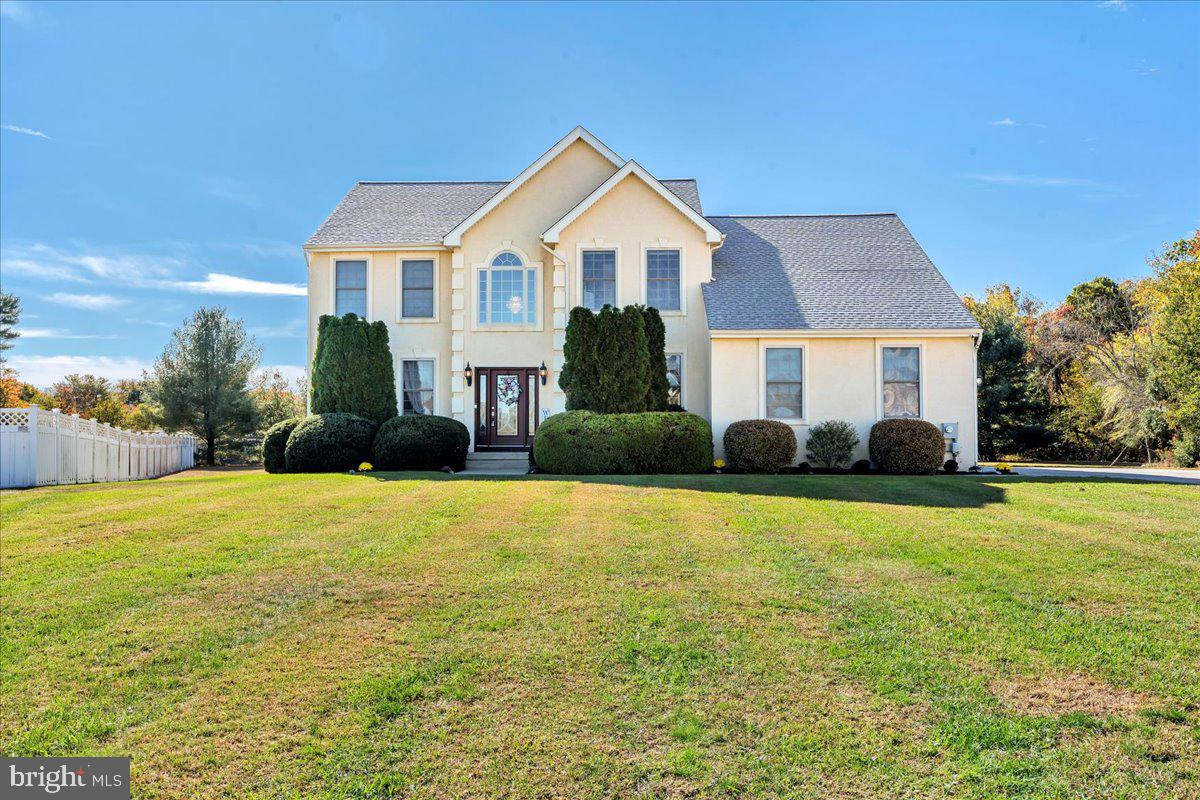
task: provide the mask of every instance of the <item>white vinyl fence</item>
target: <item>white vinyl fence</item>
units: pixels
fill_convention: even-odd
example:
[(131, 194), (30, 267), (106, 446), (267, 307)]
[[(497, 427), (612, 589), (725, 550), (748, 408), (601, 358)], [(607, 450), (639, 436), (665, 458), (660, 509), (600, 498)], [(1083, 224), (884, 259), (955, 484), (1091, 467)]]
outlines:
[(0, 488), (133, 480), (152, 478), (194, 467), (195, 437), (188, 435), (134, 432), (59, 412), (32, 408), (0, 408)]

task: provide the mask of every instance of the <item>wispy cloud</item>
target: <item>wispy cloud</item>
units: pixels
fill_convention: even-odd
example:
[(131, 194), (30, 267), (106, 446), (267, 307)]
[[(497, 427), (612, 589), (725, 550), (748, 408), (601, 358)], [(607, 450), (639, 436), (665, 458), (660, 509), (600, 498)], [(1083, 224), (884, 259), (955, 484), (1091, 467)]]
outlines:
[(257, 208), (261, 206), (261, 198), (249, 185), (242, 181), (232, 178), (217, 176), (210, 176), (203, 179), (205, 191), (211, 196), (251, 208)]
[(138, 318), (126, 318), (124, 321), (129, 324), (135, 324), (146, 325), (165, 328), (173, 328), (177, 326), (173, 323), (155, 320), (151, 320)]
[(989, 122), (990, 126), (1009, 127), (1026, 127), (1047, 128), (1046, 124), (1031, 122), (1019, 122), (1007, 116), (1001, 119)]
[(11, 20), (16, 23), (27, 26), (32, 25), (34, 21), (34, 12), (28, 4), (19, 0), (0, 0), (0, 17)]
[(270, 326), (254, 326), (249, 328), (249, 333), (257, 337), (266, 338), (298, 338), (304, 336), (306, 332), (306, 321), (302, 318), (295, 318), (282, 325)]
[(1103, 0), (1095, 5), (1098, 8), (1116, 11), (1124, 12), (1128, 10), (1128, 5), (1126, 0)]
[(26, 127), (9, 124), (5, 124), (1, 126), (4, 130), (33, 137), (47, 140), (51, 140), (51, 137), (39, 130)]
[(45, 389), (69, 374), (78, 373), (90, 373), (114, 381), (126, 378), (136, 378), (152, 367), (152, 363), (135, 357), (121, 356), (91, 356), (57, 355), (42, 356), (30, 355), (16, 355), (7, 359), (8, 365), (16, 371), (22, 380)]
[(82, 339), (117, 339), (117, 335), (81, 334), (76, 334), (66, 330), (50, 328), (28, 328), (24, 329), (18, 329), (21, 339), (54, 339), (58, 340), (67, 339), (77, 340)]
[(1139, 59), (1137, 63), (1129, 69), (1130, 73), (1143, 76), (1151, 76), (1161, 71), (1159, 67), (1151, 65), (1144, 59)]
[(307, 293), (306, 286), (298, 284), (261, 281), (218, 273), (208, 273), (203, 281), (187, 281), (175, 282), (178, 287), (190, 292), (208, 294), (249, 295), (270, 295), (303, 296)]
[(79, 294), (59, 292), (43, 296), (46, 301), (85, 310), (108, 310), (129, 303), (127, 299), (121, 298), (106, 294)]
[(997, 185), (1018, 186), (1052, 187), (1056, 188), (1067, 187), (1097, 187), (1101, 185), (1097, 182), (1089, 179), (1060, 177), (1048, 177), (1022, 174), (1002, 173), (972, 173), (964, 176), (969, 179), (980, 182)]
[(190, 272), (195, 273), (199, 265), (189, 258), (84, 249), (69, 251), (39, 243), (31, 245), (9, 246), (0, 257), (0, 265), (7, 272), (40, 278), (89, 284), (122, 285), (134, 288), (207, 294), (279, 296), (304, 296), (307, 290), (303, 284), (257, 280), (221, 272), (205, 272), (202, 281), (183, 277)]

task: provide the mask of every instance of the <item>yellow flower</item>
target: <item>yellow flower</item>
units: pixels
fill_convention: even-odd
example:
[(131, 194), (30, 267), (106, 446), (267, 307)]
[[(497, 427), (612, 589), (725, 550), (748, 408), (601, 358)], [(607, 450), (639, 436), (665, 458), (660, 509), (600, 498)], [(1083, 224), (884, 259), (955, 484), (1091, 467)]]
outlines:
[(996, 471), (1002, 474), (1007, 474), (1011, 472), (1011, 466), (1006, 463), (998, 463), (996, 466)]
[(358, 471), (371, 471), (373, 468), (371, 464), (367, 462), (362, 462), (358, 467)]
[(713, 463), (714, 468), (719, 469), (724, 468), (726, 463), (723, 459), (716, 459)]

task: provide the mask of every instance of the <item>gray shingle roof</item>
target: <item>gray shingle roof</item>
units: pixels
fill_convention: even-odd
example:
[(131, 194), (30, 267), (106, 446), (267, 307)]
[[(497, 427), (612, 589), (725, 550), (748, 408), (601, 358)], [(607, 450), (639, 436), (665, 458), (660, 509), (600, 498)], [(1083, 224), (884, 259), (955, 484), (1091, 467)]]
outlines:
[(395, 243), (427, 243), (440, 242), (443, 236), (505, 186), (507, 181), (491, 182), (360, 182), (353, 187), (308, 241), (308, 245)]
[(716, 330), (926, 328), (975, 328), (978, 324), (896, 214), (764, 217), (707, 217), (726, 237), (724, 245), (713, 254), (713, 281), (703, 287), (709, 329)]
[[(353, 187), (308, 241), (308, 245), (423, 243), (440, 243), (444, 235), (469, 216), (509, 182), (360, 182)], [(692, 179), (662, 181), (664, 185), (695, 210), (702, 213), (696, 181)]]

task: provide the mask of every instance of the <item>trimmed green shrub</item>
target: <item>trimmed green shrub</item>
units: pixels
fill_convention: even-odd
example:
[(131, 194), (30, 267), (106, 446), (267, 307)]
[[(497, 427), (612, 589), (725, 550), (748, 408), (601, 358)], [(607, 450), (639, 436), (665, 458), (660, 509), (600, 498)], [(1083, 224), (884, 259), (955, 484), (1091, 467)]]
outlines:
[(286, 472), (337, 472), (355, 469), (365, 461), (369, 461), (373, 439), (378, 425), (371, 420), (348, 413), (326, 413), (307, 417), (298, 424), (288, 438), (285, 450)]
[(806, 452), (809, 459), (831, 469), (849, 461), (860, 440), (855, 428), (851, 423), (839, 420), (830, 420), (815, 425), (810, 429), (806, 443)]
[(294, 417), (282, 421), (268, 428), (262, 441), (261, 454), (265, 470), (269, 473), (281, 473), (286, 471), (285, 450), (288, 439), (293, 430), (306, 418), (302, 417)]
[(945, 441), (941, 432), (933, 423), (916, 419), (886, 419), (878, 422), (872, 427), (869, 438), (869, 451), (872, 459), (882, 472), (894, 474), (934, 474), (943, 463), (945, 455)]
[(747, 473), (776, 473), (791, 465), (796, 456), (797, 448), (795, 433), (790, 426), (777, 420), (754, 419), (734, 422), (725, 430), (723, 442), (726, 459), (732, 471)]
[(572, 309), (568, 323), (564, 345), (565, 364), (559, 375), (559, 385), (567, 395), (567, 407), (571, 410), (589, 410), (604, 413), (628, 413), (644, 411), (651, 371), (644, 316), (637, 306), (628, 306), (621, 310), (606, 305), (598, 314), (582, 307)]
[(458, 472), (464, 468), (470, 441), (469, 431), (461, 422), (447, 417), (428, 415), (405, 415), (394, 417), (383, 424), (374, 438), (371, 462), (375, 470), (438, 470), (447, 466)]
[(646, 334), (649, 371), (647, 388), (643, 410), (648, 411), (667, 411), (670, 388), (666, 368), (665, 337), (665, 327), (658, 309), (648, 306), (641, 305), (635, 306), (642, 315)]
[(587, 411), (569, 411), (551, 416), (540, 425), (534, 443), (534, 457), (539, 468), (551, 474), (691, 474), (706, 472), (712, 464), (712, 431), (706, 420), (693, 414), (665, 412), (649, 412), (626, 414), (598, 414)]
[(389, 347), (387, 326), (383, 321), (368, 322), (351, 313), (341, 317), (326, 315), (320, 317), (312, 373), (312, 410), (314, 414), (335, 413), (351, 413), (381, 423), (397, 415), (396, 387), (392, 355)]

